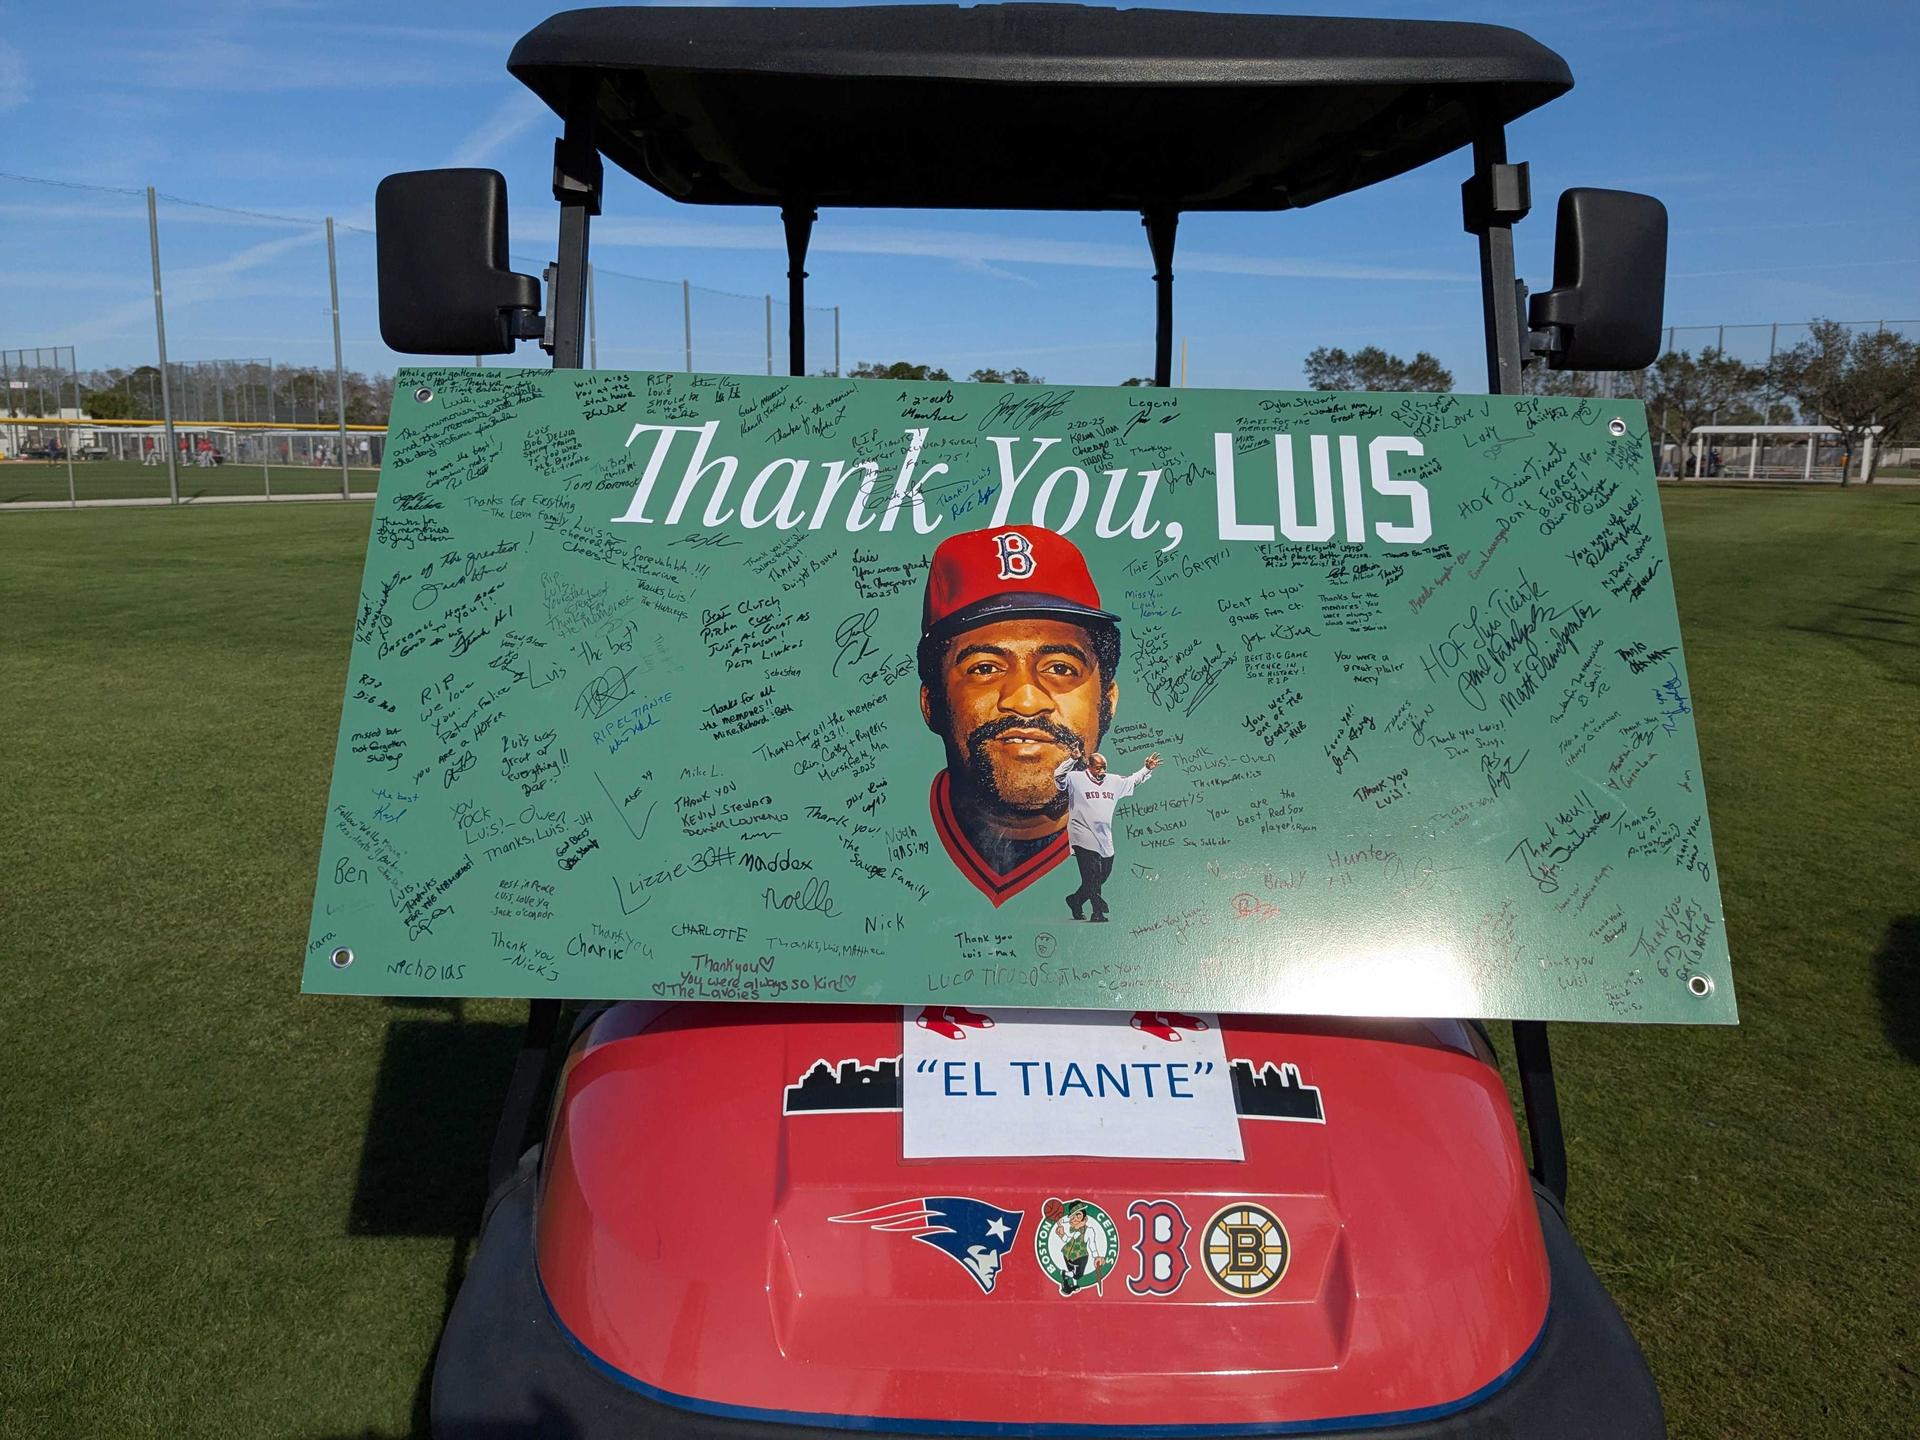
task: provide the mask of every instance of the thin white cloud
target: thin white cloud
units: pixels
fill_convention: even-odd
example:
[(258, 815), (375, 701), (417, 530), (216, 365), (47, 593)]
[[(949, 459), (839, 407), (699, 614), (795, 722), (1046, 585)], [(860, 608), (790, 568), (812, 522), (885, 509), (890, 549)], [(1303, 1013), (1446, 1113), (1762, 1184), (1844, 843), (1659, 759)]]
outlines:
[(457, 25), (437, 26), (368, 23), (356, 21), (351, 23), (331, 22), (295, 22), (298, 28), (313, 33), (349, 36), (357, 40), (399, 40), (424, 42), (436, 46), (459, 45), (476, 47), (500, 59), (503, 65), (506, 55), (521, 36), (522, 31), (463, 29)]
[(508, 95), (493, 112), (466, 137), (445, 162), (449, 167), (471, 167), (484, 165), (502, 148), (532, 128), (552, 112), (531, 92), (520, 90)]
[(1031, 288), (1039, 288), (1040, 282), (1031, 277), (981, 259), (975, 258), (959, 262), (961, 269), (987, 277), (1016, 283)]
[(498, 82), (499, 68), (476, 55), (467, 60), (442, 54), (432, 58), (406, 57), (396, 53), (365, 55), (320, 52), (296, 53), (215, 36), (179, 38), (169, 35), (151, 48), (106, 50), (97, 55), (98, 62), (111, 68), (124, 84), (146, 89), (266, 93), (402, 89)]
[(1667, 278), (1676, 280), (1683, 279), (1713, 278), (1810, 272), (1822, 272), (1835, 270), (1891, 267), (1920, 264), (1920, 256), (1901, 259), (1846, 261), (1673, 273)]
[(0, 114), (18, 108), (27, 104), (30, 94), (30, 84), (27, 66), (17, 48), (0, 38)]
[[(192, 266), (164, 267), (165, 302), (169, 312), (211, 299), (231, 300), (247, 292), (235, 290), (232, 279), (267, 264), (290, 250), (324, 243), (324, 233), (317, 230), (307, 230), (258, 242), (220, 260)], [(130, 326), (153, 316), (151, 296), (101, 311), (71, 331), (71, 339), (78, 341), (118, 335)]]
[[(1092, 268), (1138, 270), (1151, 264), (1146, 248), (1111, 243), (892, 227), (851, 230), (822, 227), (814, 232), (812, 252), (950, 260), (973, 268), (983, 263), (1060, 265)], [(1428, 282), (1461, 280), (1455, 271), (1353, 264), (1335, 261), (1190, 251), (1175, 256), (1175, 271), (1282, 278)], [(615, 247), (676, 247), (694, 249), (784, 250), (784, 235), (777, 225), (756, 226), (688, 220), (601, 220), (593, 230), (595, 245)]]

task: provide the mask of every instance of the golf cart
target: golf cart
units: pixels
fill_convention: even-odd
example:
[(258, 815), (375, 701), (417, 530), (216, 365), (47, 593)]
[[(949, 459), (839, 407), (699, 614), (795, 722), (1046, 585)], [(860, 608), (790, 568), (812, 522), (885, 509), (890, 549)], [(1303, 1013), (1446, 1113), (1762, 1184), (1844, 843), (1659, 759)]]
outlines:
[[(748, 1437), (858, 1430), (888, 1435), (1287, 1435), (1639, 1437), (1665, 1433), (1657, 1394), (1639, 1349), (1567, 1229), (1565, 1159), (1544, 1024), (1513, 1023), (1532, 1156), (1524, 1155), (1487, 1031), (1473, 1022), (1222, 1016), (1225, 1051), (1251, 1078), (1237, 1093), (1246, 1157), (1234, 1166), (1151, 1157), (902, 1161), (901, 1012), (893, 1007), (651, 1001), (573, 1006), (534, 1000), (497, 1138), (485, 1225), (437, 1355), (431, 1406), (435, 1435)], [(792, 373), (804, 373), (804, 260), (821, 207), (1120, 209), (1143, 216), (1156, 286), (1155, 384), (1170, 383), (1175, 228), (1182, 212), (1287, 210), (1321, 203), (1470, 147), (1464, 222), (1479, 242), (1490, 391), (1516, 393), (1525, 360), (1587, 370), (1641, 367), (1657, 349), (1665, 262), (1665, 210), (1643, 195), (1575, 189), (1560, 200), (1554, 288), (1528, 301), (1515, 280), (1511, 228), (1530, 209), (1526, 166), (1507, 160), (1505, 125), (1571, 88), (1565, 62), (1521, 33), (1478, 25), (994, 5), (804, 10), (613, 8), (559, 14), (519, 41), (508, 66), (563, 122), (554, 162), (560, 253), (543, 281), (508, 270), (504, 181), (491, 170), (425, 171), (388, 177), (377, 197), (382, 330), (394, 350), (435, 355), (503, 354), (536, 338), (562, 369), (582, 366), (590, 220), (601, 208), (603, 158), (687, 204), (778, 207), (786, 233)], [(1223, 1232), (1233, 1262), (1174, 1294), (1181, 1275), (1149, 1270), (1099, 1304), (1063, 1303), (1036, 1266), (999, 1272), (991, 1245), (965, 1249), (966, 1229), (1039, 1194), (1087, 1200), (1149, 1223), (1229, 1214), (1234, 1196), (1259, 1200)], [(963, 1029), (984, 1019), (961, 1007), (928, 1007), (919, 1023)], [(1178, 1031), (1190, 1017), (1142, 1013), (1135, 1025)], [(1285, 1219), (1285, 1247), (1262, 1240), (1260, 1215)], [(928, 1243), (873, 1245), (874, 1228)]]

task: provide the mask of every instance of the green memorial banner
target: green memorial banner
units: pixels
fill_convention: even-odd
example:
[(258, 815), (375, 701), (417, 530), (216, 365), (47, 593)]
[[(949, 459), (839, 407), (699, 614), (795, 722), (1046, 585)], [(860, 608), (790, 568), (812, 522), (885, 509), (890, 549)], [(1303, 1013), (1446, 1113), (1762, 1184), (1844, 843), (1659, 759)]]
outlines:
[(464, 368), (402, 372), (363, 582), (304, 975), (305, 989), (337, 993), (823, 1001), (1732, 1023), (1735, 1003), (1686, 676), (1642, 409), (1633, 401), (1063, 388)]

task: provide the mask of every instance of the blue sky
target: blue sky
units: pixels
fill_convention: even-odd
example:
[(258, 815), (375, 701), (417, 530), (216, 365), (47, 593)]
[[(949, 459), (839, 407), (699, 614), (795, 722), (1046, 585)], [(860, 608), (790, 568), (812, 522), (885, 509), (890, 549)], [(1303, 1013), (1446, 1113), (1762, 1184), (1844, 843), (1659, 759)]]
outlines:
[[(107, 187), (69, 190), (0, 179), (0, 346), (75, 343), (82, 367), (151, 362), (153, 341), (144, 200), (139, 188), (258, 213), (247, 217), (165, 202), (160, 213), (172, 357), (331, 361), (325, 247), (319, 230), (263, 217), (338, 217), (345, 358), (351, 367), (390, 369), (397, 361), (376, 338), (371, 228), (372, 190), (386, 172), (445, 164), (489, 164), (505, 172), (513, 199), (513, 248), (530, 269), (552, 253), (555, 211), (547, 194), (553, 118), (503, 70), (512, 41), (558, 6), (430, 0), (235, 0), (0, 0), (0, 171)], [(1521, 28), (1569, 60), (1576, 90), (1512, 128), (1512, 157), (1531, 161), (1536, 211), (1516, 232), (1521, 272), (1539, 287), (1550, 279), (1553, 197), (1576, 183), (1649, 190), (1672, 211), (1668, 322), (1679, 324), (1920, 317), (1920, 6), (1906, 0), (1812, 4), (1735, 0), (1270, 4), (1163, 6), (1480, 20)], [(841, 309), (844, 359), (926, 360), (954, 371), (1019, 364), (1056, 381), (1106, 385), (1150, 369), (1152, 295), (1144, 236), (1134, 215), (827, 212), (816, 229), (810, 298)], [(1186, 217), (1176, 264), (1177, 333), (1189, 343), (1192, 385), (1297, 386), (1302, 356), (1317, 344), (1434, 350), (1467, 389), (1483, 385), (1475, 245), (1459, 228), (1458, 189), (1467, 161), (1458, 154), (1376, 189), (1294, 214)], [(616, 173), (595, 235), (601, 365), (680, 367), (682, 343), (679, 289), (626, 276), (675, 280), (751, 297), (784, 287), (780, 228), (774, 212), (683, 207)], [(762, 369), (764, 313), (759, 300), (696, 297), (695, 362), (701, 369)], [(829, 327), (815, 324), (812, 364), (831, 363)]]

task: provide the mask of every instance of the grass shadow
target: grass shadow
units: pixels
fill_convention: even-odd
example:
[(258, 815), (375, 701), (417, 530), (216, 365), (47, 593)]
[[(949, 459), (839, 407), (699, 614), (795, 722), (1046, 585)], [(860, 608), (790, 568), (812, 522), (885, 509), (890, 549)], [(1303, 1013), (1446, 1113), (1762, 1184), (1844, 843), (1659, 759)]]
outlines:
[(396, 1018), (389, 1025), (362, 1146), (357, 1182), (348, 1221), (349, 1234), (372, 1237), (469, 1236), (475, 1228), (485, 1199), (489, 1149), (508, 1079), (519, 1047), (520, 1027), (507, 1023), (465, 1021), (456, 1002), (432, 1001), (431, 1008), (447, 1010), (450, 1019)]
[[(371, 1237), (444, 1237), (447, 1245), (439, 1329), (443, 1327), (463, 1280), (487, 1191), (487, 1167), (494, 1131), (521, 1038), (521, 1027), (510, 1023), (469, 1021), (460, 1000), (392, 997), (386, 1003), (400, 1013), (389, 1023), (363, 1140), (356, 1186), (347, 1222), (349, 1235)], [(433, 1363), (430, 1356), (413, 1395), (411, 1436), (427, 1437)], [(364, 1440), (398, 1440), (369, 1432)]]
[(1909, 1063), (1920, 1064), (1920, 915), (1910, 914), (1896, 916), (1888, 927), (1882, 943), (1874, 958), (1874, 978), (1884, 1034), (1897, 1053)]

